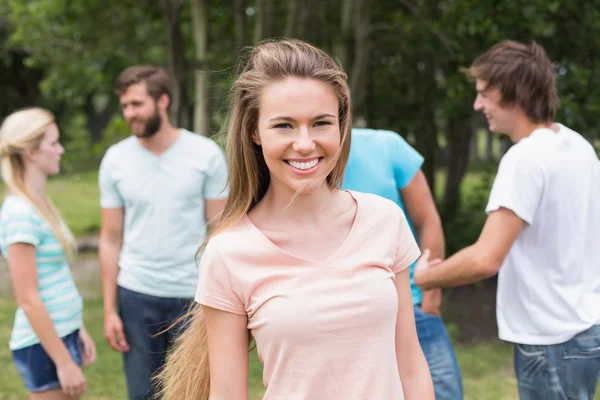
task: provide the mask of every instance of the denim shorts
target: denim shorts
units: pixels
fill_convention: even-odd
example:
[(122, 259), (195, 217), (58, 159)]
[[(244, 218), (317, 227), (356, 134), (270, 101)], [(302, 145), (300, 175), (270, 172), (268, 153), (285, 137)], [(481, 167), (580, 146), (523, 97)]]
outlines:
[[(13, 361), (25, 385), (26, 389), (30, 392), (41, 392), (60, 388), (56, 367), (53, 361), (40, 344), (36, 344), (24, 348), (12, 351), (12, 355)], [(82, 362), (82, 353), (79, 338), (79, 329), (62, 338), (71, 356), (76, 363), (81, 366)]]

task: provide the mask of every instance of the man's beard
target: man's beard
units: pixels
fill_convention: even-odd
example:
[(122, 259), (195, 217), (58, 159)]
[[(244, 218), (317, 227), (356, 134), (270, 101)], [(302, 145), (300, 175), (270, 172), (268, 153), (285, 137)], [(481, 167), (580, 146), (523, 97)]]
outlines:
[(146, 121), (143, 132), (139, 134), (134, 134), (139, 138), (149, 138), (153, 136), (157, 133), (160, 128), (162, 121), (162, 119), (156, 108), (154, 114)]

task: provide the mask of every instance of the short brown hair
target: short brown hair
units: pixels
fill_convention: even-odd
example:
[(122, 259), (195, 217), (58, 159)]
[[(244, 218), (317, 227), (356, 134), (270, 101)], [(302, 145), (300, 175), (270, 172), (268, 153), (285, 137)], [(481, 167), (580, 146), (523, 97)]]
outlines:
[(171, 100), (171, 93), (169, 85), (169, 80), (167, 72), (163, 68), (149, 65), (140, 65), (136, 66), (131, 66), (120, 73), (115, 84), (115, 91), (118, 96), (121, 96), (132, 84), (145, 83), (148, 93), (157, 101), (162, 94), (167, 94)]
[(529, 44), (506, 40), (497, 44), (475, 60), (469, 68), (460, 69), (471, 78), (483, 80), (490, 86), (498, 88), (501, 94), (501, 106), (520, 106), (525, 112), (531, 121), (537, 123), (546, 123), (553, 122), (560, 103), (557, 91), (555, 77), (552, 64), (542, 46), (533, 41)]

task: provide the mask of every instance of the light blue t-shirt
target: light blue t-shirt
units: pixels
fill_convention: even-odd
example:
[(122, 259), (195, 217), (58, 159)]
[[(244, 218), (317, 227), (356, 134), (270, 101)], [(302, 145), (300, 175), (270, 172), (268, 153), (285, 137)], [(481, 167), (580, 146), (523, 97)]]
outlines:
[[(406, 187), (420, 170), (424, 160), (422, 156), (399, 135), (391, 131), (354, 128), (352, 133), (350, 154), (344, 177), (343, 185), (344, 189), (375, 194), (396, 202), (405, 212), (404, 205), (399, 191)], [(422, 299), (421, 291), (415, 284), (413, 278), (414, 263), (410, 269), (410, 276), (413, 304), (420, 304)], [(413, 226), (407, 215), (407, 220), (414, 237), (418, 241)]]
[[(5, 200), (0, 211), (0, 248), (4, 257), (8, 258), (8, 247), (13, 244), (24, 243), (34, 246), (36, 250), (37, 275), (39, 295), (48, 313), (59, 336), (64, 337), (81, 328), (83, 304), (82, 299), (76, 287), (64, 254), (62, 246), (48, 225), (39, 215), (27, 200), (19, 196), (9, 195)], [(40, 343), (39, 339), (30, 324), (22, 308), (16, 310), (13, 328), (9, 344), (10, 350), (17, 350)], [(11, 265), (11, 268), (18, 268), (18, 265)]]
[(102, 208), (125, 208), (123, 245), (119, 260), (118, 285), (136, 292), (158, 297), (194, 298), (197, 285), (198, 271), (195, 261), (195, 253), (206, 237), (205, 200), (227, 198), (227, 168), (224, 154), (218, 145), (212, 140), (182, 129), (179, 138), (161, 156), (156, 156), (140, 144), (137, 138), (132, 136), (110, 147), (103, 158), (99, 173), (99, 182)]

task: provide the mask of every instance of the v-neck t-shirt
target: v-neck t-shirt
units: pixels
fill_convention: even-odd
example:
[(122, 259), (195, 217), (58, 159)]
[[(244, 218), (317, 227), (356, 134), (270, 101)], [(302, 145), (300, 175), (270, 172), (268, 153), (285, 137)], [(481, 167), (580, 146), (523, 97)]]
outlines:
[(178, 298), (194, 298), (199, 274), (194, 255), (206, 237), (205, 200), (227, 198), (227, 167), (223, 152), (215, 142), (181, 128), (179, 138), (164, 152), (159, 157), (141, 145), (136, 137), (132, 136), (110, 147), (102, 161), (99, 174), (101, 208), (124, 208), (124, 224), (123, 245), (119, 259), (118, 285), (136, 292), (157, 297)]
[(201, 304), (228, 312), (247, 316), (249, 329), (256, 342), (259, 357), (263, 365), (263, 382), (266, 389), (264, 400), (343, 399), (402, 399), (403, 395), (396, 358), (395, 339), (398, 299), (394, 283), (395, 275), (410, 266), (420, 253), (401, 208), (391, 201), (372, 194), (349, 192), (358, 205), (353, 226), (341, 246), (323, 261), (308, 260), (285, 252), (268, 239), (246, 216), (234, 226), (212, 238), (206, 246), (200, 265), (200, 277), (196, 299)]

